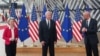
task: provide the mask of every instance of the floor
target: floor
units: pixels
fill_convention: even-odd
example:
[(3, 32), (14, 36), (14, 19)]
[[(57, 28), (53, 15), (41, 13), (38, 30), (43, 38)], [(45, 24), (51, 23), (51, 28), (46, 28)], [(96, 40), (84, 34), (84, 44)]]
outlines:
[[(56, 48), (55, 51), (55, 56), (86, 56), (85, 50), (84, 47), (67, 47), (65, 48)], [(17, 51), (17, 56), (42, 56), (41, 52), (42, 54), (41, 49), (41, 48), (18, 48)], [(47, 55), (49, 56), (49, 54)], [(100, 51), (100, 48), (99, 49)], [(100, 52), (99, 51), (99, 53), (100, 53)]]
[[(85, 53), (56, 53), (55, 56), (85, 56)], [(21, 54), (17, 54), (17, 56), (43, 56), (39, 53), (23, 53)], [(48, 56), (49, 56), (49, 55), (48, 54)]]

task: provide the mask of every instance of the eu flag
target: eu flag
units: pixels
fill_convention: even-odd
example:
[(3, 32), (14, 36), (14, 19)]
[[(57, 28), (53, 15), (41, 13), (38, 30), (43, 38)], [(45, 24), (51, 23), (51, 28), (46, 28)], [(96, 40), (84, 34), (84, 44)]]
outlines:
[(43, 21), (46, 17), (45, 18), (45, 13), (47, 10), (46, 5), (44, 5), (42, 13), (42, 19)]
[(62, 35), (65, 41), (68, 42), (72, 39), (72, 29), (71, 24), (71, 20), (69, 16), (70, 16), (70, 12), (69, 11), (68, 6), (66, 6), (64, 19), (62, 23)]
[(22, 11), (21, 16), (19, 20), (19, 25), (18, 26), (19, 30), (18, 28), (19, 32), (17, 33), (19, 33), (19, 37), (21, 41), (22, 41), (26, 40), (29, 36), (28, 29), (28, 20), (26, 16), (26, 9), (24, 4), (22, 7)]

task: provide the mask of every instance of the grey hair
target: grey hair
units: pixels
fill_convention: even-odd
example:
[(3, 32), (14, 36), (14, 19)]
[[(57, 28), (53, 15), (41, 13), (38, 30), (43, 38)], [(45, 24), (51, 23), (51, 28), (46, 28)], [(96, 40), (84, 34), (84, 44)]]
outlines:
[(52, 14), (52, 12), (50, 11), (46, 11), (45, 16), (49, 13)]
[(89, 14), (90, 16), (90, 12), (89, 11), (85, 11), (84, 10), (83, 15), (85, 14)]

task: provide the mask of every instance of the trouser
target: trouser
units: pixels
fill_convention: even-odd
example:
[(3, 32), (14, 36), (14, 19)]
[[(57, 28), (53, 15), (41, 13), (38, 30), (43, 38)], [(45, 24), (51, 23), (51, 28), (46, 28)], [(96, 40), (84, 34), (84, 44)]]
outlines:
[(8, 45), (5, 45), (6, 56), (16, 56), (16, 41), (10, 41), (12, 42)]
[(92, 51), (94, 56), (99, 56), (98, 51), (98, 44), (90, 44), (88, 41), (85, 45), (86, 51), (86, 55), (88, 56), (92, 56)]
[(44, 47), (43, 45), (42, 47), (42, 56), (47, 56), (47, 53), (49, 47), (49, 52), (50, 56), (55, 56), (54, 51), (54, 43), (51, 42), (45, 43)]

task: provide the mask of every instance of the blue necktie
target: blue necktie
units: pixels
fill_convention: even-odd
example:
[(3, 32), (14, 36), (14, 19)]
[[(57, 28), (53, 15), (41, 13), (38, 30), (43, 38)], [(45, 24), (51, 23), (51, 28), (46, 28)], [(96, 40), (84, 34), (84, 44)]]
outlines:
[(88, 21), (86, 21), (86, 28), (88, 28)]

